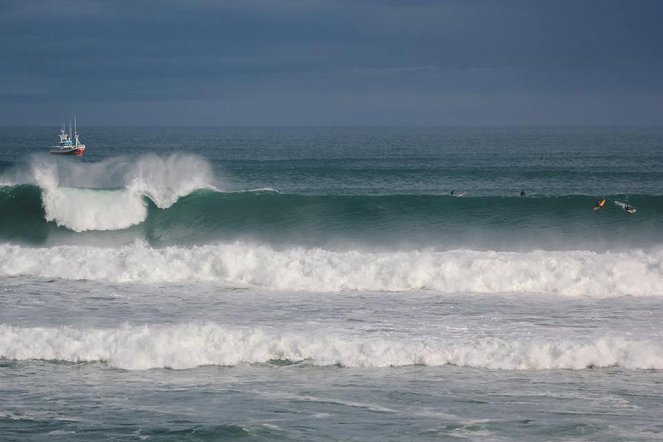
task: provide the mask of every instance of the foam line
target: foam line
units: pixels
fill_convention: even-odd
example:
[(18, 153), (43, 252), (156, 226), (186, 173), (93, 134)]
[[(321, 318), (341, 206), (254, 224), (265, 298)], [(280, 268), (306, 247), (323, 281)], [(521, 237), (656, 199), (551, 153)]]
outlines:
[(466, 292), (489, 293), (546, 293), (573, 296), (611, 297), (628, 295), (637, 296), (663, 296), (663, 251), (606, 252), (572, 251), (559, 252), (537, 251), (523, 253), (461, 250), (440, 252), (426, 250), (405, 252), (390, 252), (332, 251), (316, 248), (273, 249), (267, 246), (237, 242), (225, 244), (188, 247), (152, 248), (140, 241), (131, 245), (117, 248), (105, 248), (86, 246), (58, 246), (47, 248), (33, 248), (7, 244), (0, 245), (0, 276), (23, 276), (116, 282), (167, 283), (195, 281), (210, 281), (241, 287), (252, 285), (268, 289), (328, 292), (355, 290), (364, 291), (396, 291), (433, 290), (449, 293)]
[(608, 337), (585, 341), (524, 341), (489, 338), (468, 342), (452, 342), (441, 339), (411, 340), (344, 336), (336, 334), (270, 334), (258, 329), (233, 329), (210, 323), (204, 324), (189, 323), (176, 325), (125, 326), (106, 329), (60, 327), (54, 328), (40, 327), (28, 328), (0, 325), (0, 358), (19, 360), (35, 359), (74, 362), (105, 362), (114, 367), (135, 370), (157, 368), (187, 369), (207, 365), (233, 366), (242, 363), (268, 363), (275, 360), (308, 363), (321, 366), (339, 365), (346, 367), (396, 367), (414, 365), (439, 366), (448, 364), (465, 367), (518, 370), (572, 369), (617, 366), (632, 369), (663, 369), (663, 348), (659, 342)]

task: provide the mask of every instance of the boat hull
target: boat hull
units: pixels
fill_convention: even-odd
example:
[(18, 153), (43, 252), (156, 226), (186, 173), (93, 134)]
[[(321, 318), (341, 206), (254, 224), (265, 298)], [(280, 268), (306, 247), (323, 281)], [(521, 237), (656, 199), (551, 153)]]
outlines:
[(85, 145), (78, 145), (80, 146), (75, 146), (63, 148), (57, 147), (53, 147), (50, 151), (51, 154), (61, 155), (65, 155), (82, 156), (85, 149)]

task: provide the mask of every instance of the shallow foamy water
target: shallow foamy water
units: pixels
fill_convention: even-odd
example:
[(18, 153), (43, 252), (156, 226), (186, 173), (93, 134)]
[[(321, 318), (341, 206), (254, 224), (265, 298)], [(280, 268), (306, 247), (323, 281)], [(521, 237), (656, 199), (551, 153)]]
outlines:
[(0, 417), (10, 434), (47, 431), (54, 439), (67, 440), (74, 435), (88, 437), (183, 437), (190, 435), (211, 440), (221, 436), (255, 439), (360, 438), (399, 440), (410, 438), (467, 437), (474, 439), (554, 439), (649, 440), (662, 430), (655, 417), (663, 410), (662, 338), (658, 320), (663, 312), (656, 297), (598, 299), (525, 294), (499, 295), (425, 292), (390, 293), (368, 292), (332, 293), (268, 291), (257, 289), (224, 289), (208, 283), (158, 285), (10, 278), (0, 294), (0, 347), (3, 402)]

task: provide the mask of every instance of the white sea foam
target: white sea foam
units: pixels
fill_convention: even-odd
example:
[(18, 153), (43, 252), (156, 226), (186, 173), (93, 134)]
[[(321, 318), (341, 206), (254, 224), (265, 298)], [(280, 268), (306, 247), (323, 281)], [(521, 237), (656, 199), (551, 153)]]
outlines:
[(256, 329), (232, 329), (209, 323), (201, 324), (190, 323), (177, 325), (124, 326), (117, 328), (99, 329), (60, 327), (56, 328), (38, 327), (28, 328), (0, 325), (0, 358), (19, 360), (37, 359), (76, 362), (106, 362), (112, 366), (127, 369), (145, 369), (165, 367), (183, 369), (207, 365), (232, 366), (241, 363), (266, 363), (273, 360), (303, 361), (320, 366), (339, 365), (347, 367), (395, 367), (413, 365), (439, 366), (449, 364), (467, 367), (520, 370), (565, 369), (617, 366), (632, 369), (663, 369), (663, 346), (658, 342), (608, 337), (579, 342), (565, 340), (549, 341), (526, 341), (486, 338), (468, 342), (455, 342), (442, 339), (412, 340), (346, 336), (335, 334), (275, 334)]
[(242, 193), (250, 193), (248, 192), (254, 193), (252, 192), (259, 193), (265, 192), (268, 193), (279, 193), (281, 192), (277, 189), (270, 187), (265, 187), (261, 188), (250, 189), (239, 191)]
[(254, 285), (268, 289), (331, 292), (352, 290), (385, 291), (433, 290), (450, 293), (465, 292), (490, 293), (548, 293), (572, 296), (610, 297), (627, 295), (638, 296), (663, 296), (663, 251), (643, 251), (598, 253), (586, 251), (559, 251), (505, 252), (460, 250), (452, 251), (368, 252), (297, 248), (278, 250), (266, 246), (237, 242), (226, 244), (185, 247), (152, 248), (140, 241), (131, 245), (115, 248), (105, 248), (86, 246), (58, 246), (47, 248), (32, 248), (6, 244), (0, 245), (0, 276), (34, 276), (38, 277), (119, 282), (165, 283), (195, 281), (210, 281), (236, 286)]
[(42, 202), (45, 212), (46, 221), (53, 221), (58, 225), (77, 232), (92, 230), (113, 230), (124, 229), (142, 222), (147, 218), (147, 207), (141, 194), (130, 190), (98, 190), (55, 187), (44, 191), (42, 197)]

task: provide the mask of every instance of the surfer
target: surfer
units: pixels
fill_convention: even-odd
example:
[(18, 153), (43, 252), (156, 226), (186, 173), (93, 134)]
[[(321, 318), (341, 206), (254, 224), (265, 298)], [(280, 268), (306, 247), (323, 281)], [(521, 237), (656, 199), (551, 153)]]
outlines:
[(454, 196), (454, 191), (453, 189), (450, 193), (451, 196)]
[(626, 212), (629, 214), (633, 214), (637, 212), (637, 210), (631, 205), (625, 202), (619, 201), (614, 201), (615, 205), (619, 206), (620, 207)]
[(606, 202), (606, 199), (604, 198), (600, 200), (594, 205), (593, 210), (598, 210), (604, 207)]
[(521, 197), (525, 197), (526, 195), (526, 193), (523, 189), (520, 194)]

